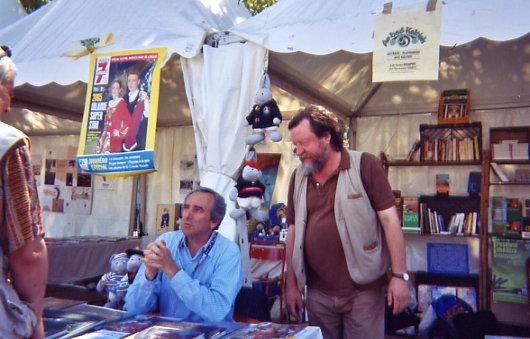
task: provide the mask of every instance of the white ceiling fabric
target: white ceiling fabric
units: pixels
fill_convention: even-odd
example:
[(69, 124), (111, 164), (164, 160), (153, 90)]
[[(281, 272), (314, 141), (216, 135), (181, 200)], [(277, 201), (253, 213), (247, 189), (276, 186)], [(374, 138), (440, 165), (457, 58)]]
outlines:
[(13, 58), (18, 68), (17, 84), (30, 83), (34, 85), (42, 85), (53, 82), (65, 85), (80, 81), (87, 82), (89, 55), (76, 60), (61, 56), (73, 42), (110, 33), (114, 33), (115, 43), (97, 50), (98, 53), (159, 47), (167, 47), (169, 57), (173, 52), (185, 57), (192, 57), (200, 53), (205, 35), (209, 32), (226, 30), (250, 15), (244, 6), (232, 0), (209, 1), (205, 0), (162, 0), (154, 1), (132, 0), (54, 0), (37, 11), (0, 31), (0, 41), (13, 49)]
[[(298, 51), (319, 55), (332, 53), (341, 50), (357, 53), (371, 52), (373, 48), (373, 34), (375, 17), (381, 13), (384, 4), (390, 0), (332, 0), (318, 1), (296, 0), (281, 0), (259, 14), (235, 26), (230, 31), (244, 38), (275, 52), (289, 53)], [(437, 5), (442, 7), (441, 45), (450, 46), (461, 44), (483, 37), (493, 40), (508, 40), (522, 36), (530, 31), (530, 2), (526, 0), (511, 0), (507, 1), (489, 0), (438, 0)], [(393, 11), (426, 8), (427, 0), (399, 0), (393, 2)]]

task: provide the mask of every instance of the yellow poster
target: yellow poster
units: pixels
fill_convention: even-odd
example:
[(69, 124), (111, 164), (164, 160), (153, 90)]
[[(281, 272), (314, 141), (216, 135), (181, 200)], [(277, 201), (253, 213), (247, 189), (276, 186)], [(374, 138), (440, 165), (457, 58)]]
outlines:
[(376, 18), (374, 37), (375, 44), (373, 54), (372, 82), (420, 80), (438, 80), (439, 52), (441, 17), (441, 12), (438, 8), (432, 11), (402, 12), (381, 15)]
[(80, 139), (76, 160), (79, 168), (89, 173), (111, 176), (123, 176), (150, 172), (154, 171), (154, 151), (161, 66), (167, 50), (160, 48), (154, 49), (116, 52), (104, 54), (95, 54), (91, 56), (86, 100)]

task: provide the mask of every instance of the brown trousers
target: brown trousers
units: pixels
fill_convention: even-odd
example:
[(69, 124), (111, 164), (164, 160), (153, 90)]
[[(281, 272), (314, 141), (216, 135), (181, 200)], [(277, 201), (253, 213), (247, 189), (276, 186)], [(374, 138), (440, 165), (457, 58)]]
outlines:
[(357, 338), (368, 339), (373, 339), (384, 338), (385, 286), (377, 285), (367, 289), (356, 290), (353, 295), (347, 296), (335, 297), (327, 295), (315, 289), (307, 288), (306, 304), (310, 326), (320, 326), (325, 339)]

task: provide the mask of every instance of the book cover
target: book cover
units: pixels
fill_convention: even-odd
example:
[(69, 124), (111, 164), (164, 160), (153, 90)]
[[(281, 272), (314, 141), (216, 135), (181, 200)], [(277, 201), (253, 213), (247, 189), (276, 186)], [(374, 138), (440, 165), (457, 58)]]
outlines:
[(492, 252), (492, 262), (491, 266), (492, 274), (492, 280), (493, 300), (497, 301), (517, 303), (528, 303), (528, 290), (526, 287), (526, 279), (525, 268), (526, 260), (530, 255), (530, 243), (524, 240), (504, 239), (493, 237), (492, 240), (493, 247)]
[(59, 338), (67, 335), (72, 336), (79, 333), (79, 334), (87, 330), (95, 327), (105, 321), (105, 318), (100, 316), (80, 313), (63, 309), (45, 309), (43, 312), (43, 319), (45, 330), (45, 334), (46, 338)]
[(419, 227), (418, 203), (418, 197), (403, 197), (403, 216), (402, 221), (403, 219), (402, 226), (405, 227)]
[(228, 337), (233, 338), (294, 338), (295, 336), (306, 328), (306, 325), (294, 324), (275, 324), (268, 322), (253, 324), (249, 324), (238, 329), (228, 334)]
[(140, 332), (126, 337), (128, 339), (137, 339), (160, 338), (182, 339), (187, 338), (206, 338), (203, 333), (197, 330), (192, 329), (178, 328), (156, 325), (145, 329)]
[(500, 196), (492, 196), (491, 199), (491, 215), (492, 233), (502, 233), (505, 229), (507, 225), (507, 201), (506, 197)]
[(473, 171), (472, 170), (469, 174), (468, 181), (468, 186), (467, 190), (469, 195), (476, 195), (480, 193), (481, 185), (481, 172)]
[(436, 174), (436, 193), (439, 195), (448, 195), (449, 193), (449, 174), (448, 174), (438, 173), (440, 174)]
[(469, 275), (469, 252), (467, 244), (443, 243), (427, 243), (427, 271), (430, 273), (437, 273), (449, 275)]
[(506, 218), (506, 227), (503, 232), (503, 235), (506, 237), (519, 238), (521, 234), (522, 226), (521, 228), (522, 218), (522, 205), (518, 198), (509, 198), (507, 199)]

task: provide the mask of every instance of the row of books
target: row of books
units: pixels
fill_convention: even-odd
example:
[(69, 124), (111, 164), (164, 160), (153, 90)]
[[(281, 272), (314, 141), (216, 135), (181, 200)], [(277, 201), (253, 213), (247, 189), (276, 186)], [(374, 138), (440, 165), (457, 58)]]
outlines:
[(530, 238), (530, 199), (524, 199), (524, 208), (523, 206), (523, 202), (516, 198), (501, 196), (492, 196), (490, 204), (491, 208), (490, 217), (490, 223), (491, 227), (489, 231), (494, 233), (501, 234), (506, 237), (517, 238)]
[(402, 229), (403, 233), (416, 234), (440, 234), (463, 235), (474, 235), (478, 234), (479, 217), (479, 213), (475, 212), (463, 213), (465, 212), (454, 213), (451, 217), (448, 223), (446, 223), (442, 214), (435, 210), (428, 207), (426, 203), (418, 203), (418, 198), (414, 197), (402, 197), (403, 204), (401, 217), (402, 225)]
[(492, 144), (492, 160), (528, 160), (530, 153), (529, 143), (521, 143), (516, 140), (504, 140), (499, 143)]
[(439, 138), (432, 140), (425, 138), (423, 144), (422, 149), (423, 161), (471, 161), (480, 159), (480, 148), (478, 136), (472, 136), (474, 137), (458, 138), (451, 138), (443, 139)]
[(463, 213), (463, 212), (453, 214), (447, 224), (442, 215), (436, 211), (425, 207), (424, 204), (420, 204), (420, 213), (422, 213), (420, 217), (420, 226), (422, 233), (431, 234), (465, 235), (468, 236), (477, 234), (478, 222), (479, 214), (476, 212)]

